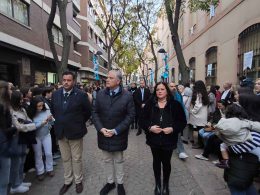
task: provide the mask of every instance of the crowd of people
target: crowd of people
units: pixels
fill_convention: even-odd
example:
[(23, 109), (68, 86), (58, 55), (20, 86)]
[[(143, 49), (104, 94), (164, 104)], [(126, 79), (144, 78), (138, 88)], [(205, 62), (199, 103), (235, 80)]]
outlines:
[(16, 88), (10, 83), (0, 80), (0, 176), (0, 194), (5, 195), (9, 193), (23, 193), (28, 191), (32, 183), (23, 181), (25, 173), (33, 167), (36, 171), (36, 177), (40, 181), (54, 176), (55, 159), (61, 157), (64, 169), (64, 185), (60, 188), (59, 195), (65, 194), (74, 182), (76, 186), (76, 193), (81, 193), (83, 189), (83, 169), (82, 164), (83, 138), (87, 132), (86, 122), (88, 121), (96, 127), (98, 147), (102, 152), (107, 183), (100, 191), (101, 195), (107, 194), (116, 187), (119, 195), (125, 195), (124, 182), (124, 152), (127, 148), (129, 129), (136, 129), (138, 137), (144, 130), (147, 144), (150, 148), (153, 159), (153, 169), (155, 182), (154, 195), (170, 195), (169, 182), (171, 171), (171, 159), (173, 152), (176, 147), (180, 159), (184, 160), (188, 158), (183, 144), (192, 144), (192, 149), (203, 149), (203, 153), (195, 155), (196, 159), (208, 161), (211, 154), (216, 154), (219, 160), (214, 164), (218, 167), (224, 169), (224, 177), (232, 195), (241, 194), (255, 195), (257, 192), (253, 185), (253, 180), (259, 173), (260, 149), (260, 79), (255, 80), (255, 86), (243, 84), (235, 89), (227, 81), (223, 87), (224, 91), (220, 93), (220, 86), (212, 86), (206, 87), (204, 81), (198, 80), (192, 84), (177, 85), (173, 82), (169, 83), (161, 82), (157, 83), (152, 91), (147, 88), (144, 80), (140, 80), (139, 87), (133, 82), (129, 88), (122, 88), (122, 74), (117, 69), (108, 72), (106, 87), (76, 85), (74, 73), (67, 71), (62, 74), (62, 85), (43, 87), (39, 86)]

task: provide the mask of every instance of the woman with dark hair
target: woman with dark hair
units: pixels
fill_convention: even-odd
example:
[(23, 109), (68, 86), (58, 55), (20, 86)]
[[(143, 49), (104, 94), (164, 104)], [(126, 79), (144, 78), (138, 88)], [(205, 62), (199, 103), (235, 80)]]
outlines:
[(208, 95), (209, 100), (208, 111), (209, 118), (210, 120), (213, 116), (214, 111), (215, 113), (216, 105), (216, 89), (214, 85), (210, 86), (210, 89)]
[(204, 144), (205, 146), (202, 154), (195, 155), (195, 158), (208, 161), (209, 160), (208, 158), (210, 154), (214, 153), (218, 155), (219, 160), (222, 160), (223, 159), (221, 155), (220, 149), (220, 145), (222, 142), (215, 134), (215, 130), (214, 125), (216, 125), (219, 121), (221, 118), (225, 118), (226, 108), (226, 102), (223, 100), (219, 100), (217, 103), (217, 107), (214, 113), (212, 118), (208, 123), (204, 129), (199, 130), (199, 134), (203, 139)]
[(9, 181), (11, 163), (11, 159), (10, 156), (7, 152), (9, 143), (13, 140), (12, 139), (13, 135), (16, 133), (17, 129), (14, 127), (12, 127), (12, 120), (10, 112), (10, 105), (11, 89), (8, 83), (0, 80), (0, 194), (2, 195), (6, 195), (8, 187)]
[(220, 87), (221, 86), (217, 85), (215, 86), (216, 92), (216, 100), (217, 102), (221, 100), (221, 92), (219, 91)]
[(27, 182), (23, 182), (24, 162), (25, 164), (26, 154), (27, 144), (34, 143), (36, 143), (35, 136), (34, 132), (30, 132), (35, 130), (36, 126), (35, 125), (27, 115), (27, 114), (24, 108), (22, 108), (23, 97), (21, 92), (17, 91), (13, 91), (11, 97), (11, 108), (12, 122), (15, 127), (20, 131), (17, 136), (13, 137), (13, 142), (17, 148), (18, 152), (19, 150), (20, 155), (14, 156), (11, 157), (11, 168), (10, 179), (11, 187), (10, 192), (13, 193), (23, 193), (29, 190), (31, 183)]
[[(32, 145), (34, 146), (33, 147), (35, 155), (35, 164), (37, 177), (39, 181), (43, 181), (45, 174), (45, 170), (47, 171), (46, 172), (49, 177), (54, 177), (53, 166), (52, 146), (52, 142), (50, 132), (51, 126), (54, 120), (51, 114), (49, 109), (46, 109), (44, 101), (42, 97), (40, 96), (35, 96), (32, 100), (29, 109), (29, 115), (33, 120), (36, 126), (36, 139), (37, 143)], [(45, 167), (44, 165), (42, 157), (42, 152), (43, 154), (42, 148), (44, 148), (45, 160)]]
[(91, 87), (85, 86), (84, 88), (84, 92), (87, 94), (89, 102), (92, 104), (93, 96), (92, 95), (92, 91), (93, 91)]
[[(191, 101), (190, 118), (189, 124), (191, 125), (193, 132), (198, 134), (198, 132), (200, 129), (204, 128), (207, 123), (208, 113), (208, 108), (209, 100), (207, 92), (206, 87), (203, 81), (199, 80), (194, 83), (192, 99)], [(202, 142), (200, 136), (198, 135), (198, 140), (194, 140), (194, 143), (192, 147), (193, 149), (197, 149), (202, 147)]]
[(239, 103), (245, 110), (249, 116), (250, 120), (256, 121), (260, 122), (260, 100), (259, 96), (252, 94), (242, 94), (240, 95), (239, 96)]
[[(155, 87), (153, 95), (147, 102), (143, 110), (139, 124), (141, 128), (145, 130), (146, 134), (146, 142), (151, 148), (152, 153), (153, 157), (153, 168), (155, 180), (155, 186), (154, 195), (169, 195), (169, 181), (171, 170), (171, 157), (174, 149), (176, 149), (177, 141), (179, 132), (183, 131), (186, 125), (186, 119), (184, 111), (180, 103), (171, 98), (171, 93), (169, 88), (167, 84), (162, 82), (158, 82)], [(163, 189), (161, 189), (161, 164), (163, 167)]]
[[(257, 177), (259, 166), (259, 158), (255, 155), (259, 154), (259, 133), (251, 130), (251, 138), (245, 142), (240, 144), (233, 145), (228, 147), (229, 155), (228, 164), (227, 164), (229, 168), (226, 168), (224, 172), (224, 178), (228, 185), (232, 195), (241, 194), (246, 194), (255, 195), (257, 194), (256, 190), (253, 185), (253, 180), (256, 175)], [(230, 107), (226, 117), (230, 117), (234, 116), (242, 119), (244, 118), (260, 122), (259, 117), (260, 113), (260, 102), (256, 100), (256, 95), (252, 94), (239, 94), (239, 105), (234, 104), (233, 107)], [(238, 126), (240, 122), (226, 123), (231, 127), (227, 129), (232, 129), (235, 125)], [(236, 128), (238, 132), (234, 135), (246, 135), (245, 133), (241, 133), (241, 128)], [(249, 129), (257, 130), (257, 126), (249, 124)], [(245, 125), (240, 125), (240, 127), (245, 127)], [(241, 110), (243, 106), (244, 110)], [(249, 123), (254, 123), (252, 122), (246, 122)], [(235, 120), (231, 118), (230, 120)], [(247, 129), (245, 131), (249, 130)]]

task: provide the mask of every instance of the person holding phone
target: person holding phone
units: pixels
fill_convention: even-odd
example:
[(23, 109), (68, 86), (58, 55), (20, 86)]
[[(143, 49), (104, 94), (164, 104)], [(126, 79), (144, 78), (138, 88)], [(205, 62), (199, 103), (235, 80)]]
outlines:
[[(36, 125), (36, 139), (37, 143), (32, 145), (34, 146), (33, 147), (35, 155), (35, 164), (37, 176), (38, 180), (41, 181), (44, 179), (45, 174), (45, 170), (47, 171), (46, 172), (49, 177), (53, 177), (54, 175), (53, 168), (52, 143), (50, 132), (51, 126), (51, 122), (54, 120), (49, 109), (46, 109), (46, 107), (42, 96), (37, 96), (32, 99), (32, 100), (30, 105), (28, 114)], [(46, 158), (45, 163), (45, 167), (42, 157), (42, 146), (44, 149), (45, 156)]]

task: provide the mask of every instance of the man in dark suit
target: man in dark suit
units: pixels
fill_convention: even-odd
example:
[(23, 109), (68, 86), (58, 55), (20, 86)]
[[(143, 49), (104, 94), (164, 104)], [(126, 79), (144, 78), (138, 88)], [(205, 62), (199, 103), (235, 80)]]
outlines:
[[(131, 88), (129, 90), (133, 96), (134, 97), (135, 92), (137, 89), (136, 83), (131, 83)], [(138, 119), (136, 115), (134, 119), (134, 120), (131, 125), (131, 129), (137, 129)]]
[[(145, 105), (145, 102), (149, 99), (151, 94), (150, 93), (149, 89), (145, 88), (145, 81), (143, 80), (141, 80), (139, 84), (140, 84), (140, 87), (135, 91), (134, 96), (134, 100), (136, 109), (136, 113), (138, 120), (139, 120), (141, 113), (142, 109)], [(138, 126), (138, 130), (136, 135), (138, 136), (142, 133), (142, 129), (139, 127)]]
[(104, 169), (106, 173), (107, 180), (107, 184), (100, 190), (100, 195), (107, 195), (111, 190), (115, 188), (115, 179), (116, 177), (118, 195), (125, 195), (125, 190), (123, 185), (124, 181), (124, 171), (123, 166), (124, 162), (123, 155), (123, 151), (127, 149), (128, 143), (128, 137), (129, 127), (133, 120), (135, 115), (135, 111), (133, 99), (131, 93), (123, 89), (121, 85), (122, 79), (122, 75), (120, 71), (112, 70), (108, 73), (106, 84), (106, 89), (100, 91), (97, 95), (96, 103), (93, 108), (92, 116), (93, 118), (93, 122), (97, 131), (98, 137), (98, 146), (102, 151), (104, 159)]
[(74, 178), (76, 185), (76, 192), (80, 194), (83, 190), (82, 180), (83, 178), (82, 160), (83, 142), (83, 136), (87, 133), (86, 122), (90, 117), (91, 113), (91, 107), (87, 95), (75, 87), (75, 76), (73, 72), (68, 71), (63, 73), (63, 87), (54, 92), (52, 96), (52, 100), (51, 105), (52, 113), (55, 119), (54, 127), (60, 150), (64, 168), (64, 176), (65, 182), (60, 190), (59, 194), (62, 195), (66, 193), (69, 188), (72, 184)]
[(235, 101), (234, 97), (234, 93), (231, 88), (232, 88), (232, 84), (230, 82), (226, 82), (223, 86), (224, 90), (222, 93), (221, 98), (221, 100), (224, 100), (227, 104), (231, 104), (232, 103)]

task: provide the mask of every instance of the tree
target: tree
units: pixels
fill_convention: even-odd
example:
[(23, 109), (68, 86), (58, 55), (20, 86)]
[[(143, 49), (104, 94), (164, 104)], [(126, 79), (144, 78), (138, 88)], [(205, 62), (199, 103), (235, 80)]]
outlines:
[[(182, 12), (182, 6), (184, 6), (185, 0), (164, 0), (164, 3), (171, 33), (172, 44), (173, 43), (177, 58), (179, 65), (179, 71), (181, 75), (181, 79), (182, 83), (185, 83), (189, 81), (189, 68), (186, 64), (183, 54), (179, 39), (178, 29), (180, 16)], [(193, 11), (193, 12), (198, 10), (209, 11), (210, 5), (214, 5), (214, 6), (218, 4), (219, 0), (189, 0), (188, 5), (191, 11)]]
[[(158, 0), (157, 2), (152, 0), (137, 0), (136, 12), (138, 20), (145, 34), (145, 39), (146, 37), (147, 42), (150, 46), (151, 52), (153, 57), (152, 61), (154, 62), (155, 66), (155, 75), (154, 80), (156, 84), (157, 82), (158, 68), (158, 64), (157, 53), (155, 49), (159, 44), (159, 42), (154, 36), (157, 30), (157, 29), (152, 26), (155, 22), (158, 14), (159, 12), (160, 6), (158, 6)], [(141, 54), (139, 54), (140, 60), (141, 58), (143, 62), (144, 61)], [(143, 63), (144, 66), (147, 63)], [(144, 75), (144, 70), (143, 73)]]
[[(142, 72), (142, 77), (145, 78), (145, 82), (147, 81), (148, 73), (148, 64), (153, 63), (154, 63), (154, 58), (152, 57), (148, 57), (147, 55), (148, 51), (147, 51), (148, 49), (151, 54), (149, 44), (146, 38), (147, 36), (145, 31), (143, 31), (142, 27), (138, 21), (136, 17), (132, 17), (132, 19), (130, 23), (130, 25), (128, 25), (129, 30), (127, 29), (129, 37), (129, 38), (128, 42), (131, 43), (132, 46), (135, 51), (137, 58), (138, 56), (139, 62), (139, 66)], [(146, 71), (146, 76), (145, 73), (145, 69)]]
[[(58, 79), (61, 83), (62, 79), (62, 73), (66, 70), (67, 70), (69, 54), (71, 41), (71, 36), (68, 31), (67, 27), (66, 10), (68, 2), (67, 0), (52, 0), (51, 10), (47, 24), (47, 31), (50, 48), (53, 55), (54, 60), (56, 67), (58, 75)], [(54, 38), (52, 32), (57, 6), (58, 6), (60, 18), (61, 30), (62, 35), (63, 39), (63, 43), (62, 54), (61, 59), (59, 59), (54, 41)]]
[(105, 43), (104, 43), (106, 47), (108, 55), (108, 70), (111, 70), (112, 64), (117, 54), (122, 48), (123, 47), (116, 47), (114, 43), (118, 40), (124, 29), (127, 24), (128, 16), (128, 11), (130, 0), (98, 0), (98, 4), (102, 11), (102, 14), (99, 15), (99, 19), (97, 21), (97, 25), (101, 28), (103, 35), (105, 39)]
[[(117, 55), (115, 58), (115, 63), (117, 63), (118, 67), (120, 67), (123, 71), (125, 75), (126, 80), (126, 84), (128, 84), (128, 81), (130, 81), (131, 76), (137, 69), (140, 63), (134, 47), (132, 43), (126, 38), (130, 38), (127, 36), (126, 36), (123, 43), (119, 38), (115, 44), (115, 47), (119, 47), (122, 49), (118, 50)], [(124, 45), (124, 47), (121, 46)]]

